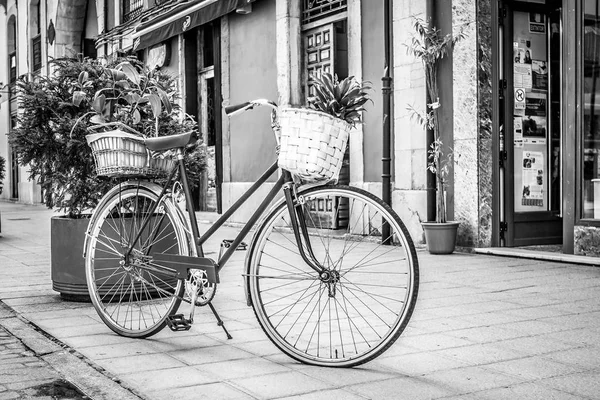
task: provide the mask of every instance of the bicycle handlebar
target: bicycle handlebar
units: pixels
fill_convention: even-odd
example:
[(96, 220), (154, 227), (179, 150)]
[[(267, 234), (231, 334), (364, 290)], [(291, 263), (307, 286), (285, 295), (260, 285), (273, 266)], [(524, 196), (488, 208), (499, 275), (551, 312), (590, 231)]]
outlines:
[(265, 99), (257, 99), (242, 103), (236, 105), (232, 105), (223, 107), (224, 110), (227, 115), (231, 115), (251, 109), (252, 109), (256, 106), (268, 106), (275, 110), (277, 109), (277, 104), (269, 100)]

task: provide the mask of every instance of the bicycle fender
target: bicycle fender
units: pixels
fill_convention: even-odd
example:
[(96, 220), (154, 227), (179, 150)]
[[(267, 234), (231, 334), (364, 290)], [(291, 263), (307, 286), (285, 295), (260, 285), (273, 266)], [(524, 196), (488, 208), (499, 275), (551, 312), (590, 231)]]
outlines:
[(88, 239), (90, 235), (90, 231), (93, 225), (97, 218), (96, 210), (98, 210), (105, 205), (108, 200), (117, 192), (121, 190), (126, 189), (129, 187), (137, 187), (141, 186), (153, 192), (157, 195), (161, 193), (162, 187), (155, 183), (147, 181), (127, 181), (123, 183), (115, 186), (108, 191), (100, 200), (93, 212), (85, 232), (84, 240), (83, 251), (82, 257), (85, 258), (86, 256), (88, 244)]

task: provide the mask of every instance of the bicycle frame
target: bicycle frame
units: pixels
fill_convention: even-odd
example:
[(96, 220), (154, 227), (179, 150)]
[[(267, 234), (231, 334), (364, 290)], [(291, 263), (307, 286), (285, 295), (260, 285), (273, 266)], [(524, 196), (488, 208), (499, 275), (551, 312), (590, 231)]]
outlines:
[[(217, 273), (222, 269), (254, 225), (263, 214), (269, 205), (276, 197), (278, 192), (283, 188), (285, 198), (290, 215), (293, 229), (300, 253), (305, 262), (320, 275), (323, 273), (324, 269), (317, 261), (311, 248), (307, 227), (304, 221), (302, 208), (297, 206), (293, 192), (294, 184), (291, 174), (285, 170), (281, 170), (282, 172), (279, 178), (238, 234), (227, 250), (223, 253), (215, 265)], [(204, 252), (202, 246), (229, 218), (242, 205), (255, 193), (258, 188), (262, 186), (279, 167), (275, 161), (238, 200), (226, 210), (220, 218), (201, 236), (199, 230), (194, 210), (192, 206), (192, 196), (187, 177), (186, 167), (184, 162), (182, 149), (177, 149), (177, 161), (178, 167), (171, 172), (157, 200), (151, 208), (131, 246), (125, 255), (126, 259), (131, 254), (134, 245), (138, 240), (142, 232), (150, 221), (150, 217), (155, 211), (173, 181), (176, 172), (179, 171), (186, 201), (190, 205), (187, 210), (190, 221), (193, 239), (198, 257), (204, 258)], [(304, 246), (301, 239), (304, 239)], [(308, 253), (306, 255), (305, 246)]]

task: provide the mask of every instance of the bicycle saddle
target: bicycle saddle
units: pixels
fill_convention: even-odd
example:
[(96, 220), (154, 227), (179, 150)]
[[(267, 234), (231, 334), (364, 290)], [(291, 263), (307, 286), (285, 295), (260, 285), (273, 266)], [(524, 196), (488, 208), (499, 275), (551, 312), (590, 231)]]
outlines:
[(146, 138), (145, 137), (144, 142), (147, 148), (152, 151), (162, 151), (175, 148), (181, 148), (185, 146), (190, 143), (193, 135), (194, 131), (184, 133), (167, 136)]

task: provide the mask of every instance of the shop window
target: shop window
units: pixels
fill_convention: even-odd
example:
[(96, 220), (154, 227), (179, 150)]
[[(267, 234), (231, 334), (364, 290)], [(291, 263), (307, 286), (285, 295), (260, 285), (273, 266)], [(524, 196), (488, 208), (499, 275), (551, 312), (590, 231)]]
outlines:
[(122, 5), (122, 24), (133, 19), (142, 13), (143, 9), (143, 0), (123, 0)]
[(582, 164), (583, 169), (582, 174), (582, 218), (600, 219), (600, 0), (584, 0), (584, 28), (583, 36), (584, 40), (583, 53), (583, 91), (584, 101), (583, 134), (582, 141), (583, 145)]

